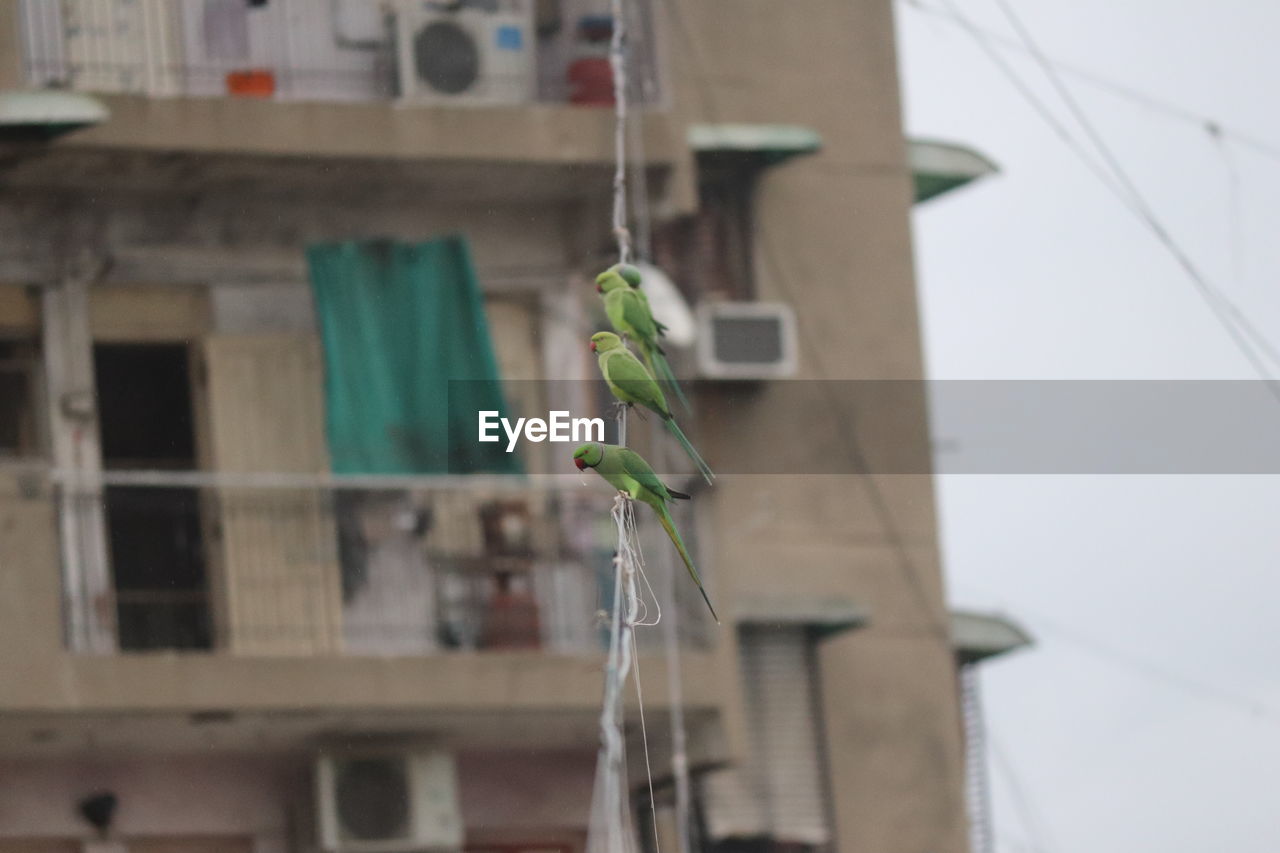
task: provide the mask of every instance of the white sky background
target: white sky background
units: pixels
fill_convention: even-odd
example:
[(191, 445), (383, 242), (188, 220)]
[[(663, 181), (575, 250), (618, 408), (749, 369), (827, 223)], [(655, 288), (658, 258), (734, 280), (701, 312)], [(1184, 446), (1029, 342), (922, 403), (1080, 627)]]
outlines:
[[(939, 479), (939, 499), (950, 597), (955, 604), (1007, 611), (1037, 635), (1038, 647), (986, 665), (981, 679), (990, 733), (1014, 770), (1014, 782), (992, 761), (998, 850), (1099, 853), (1275, 852), (1280, 837), (1280, 477), (950, 476)], [(1000, 163), (1003, 174), (918, 208), (914, 225), (929, 372), (935, 379), (1108, 379), (1256, 377), (1171, 258), (1089, 172), (1025, 102), (962, 28), (898, 3), (907, 132), (969, 143)], [(1049, 55), (1280, 145), (1280, 5), (1266, 0), (1012, 0), (1019, 14)], [(1200, 127), (1160, 115), (1068, 76), (1064, 78), (1170, 230), (1201, 268), (1274, 341), (1280, 344), (1280, 161), (1233, 144), (1240, 182), (1238, 239), (1233, 239), (1229, 172), (1220, 150)], [(1066, 122), (1070, 116), (1029, 56), (1002, 48), (1020, 74)], [(994, 0), (957, 0), (964, 14), (985, 28), (1013, 34)], [(939, 422), (937, 438), (964, 443)]]

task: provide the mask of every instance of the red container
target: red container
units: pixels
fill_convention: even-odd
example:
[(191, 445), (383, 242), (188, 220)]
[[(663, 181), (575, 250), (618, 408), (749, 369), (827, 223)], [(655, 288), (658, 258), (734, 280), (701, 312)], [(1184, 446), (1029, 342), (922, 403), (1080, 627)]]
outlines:
[(569, 100), (572, 104), (598, 106), (610, 106), (614, 104), (614, 93), (612, 71), (608, 57), (585, 57), (574, 60), (569, 64), (566, 75), (569, 88)]
[(229, 72), (225, 79), (227, 92), (231, 95), (245, 97), (270, 98), (275, 94), (276, 84), (274, 73), (266, 69), (247, 69)]
[(595, 14), (581, 17), (577, 25), (573, 59), (567, 67), (566, 74), (569, 103), (594, 106), (610, 106), (614, 104), (613, 77), (609, 59), (610, 44), (613, 31), (612, 16)]

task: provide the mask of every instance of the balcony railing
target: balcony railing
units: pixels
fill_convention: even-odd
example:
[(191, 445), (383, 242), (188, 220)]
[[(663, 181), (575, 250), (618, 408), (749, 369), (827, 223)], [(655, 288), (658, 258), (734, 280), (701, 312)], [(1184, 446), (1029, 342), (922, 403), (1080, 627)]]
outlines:
[[(418, 655), (442, 651), (525, 648), (569, 652), (591, 651), (598, 643), (592, 622), (598, 573), (608, 569), (609, 554), (590, 543), (572, 542), (561, 524), (574, 513), (564, 496), (550, 490), (507, 485), (389, 488), (381, 484), (334, 487), (303, 477), (218, 477), (214, 475), (106, 474), (102, 488), (70, 491), (63, 502), (64, 528), (102, 532), (114, 640), (118, 650), (215, 649), (241, 654), (331, 654)], [(80, 538), (77, 554), (67, 554), (84, 586), (97, 574), (92, 544)], [(82, 587), (69, 608), (103, 595)]]
[[(428, 655), (453, 651), (532, 650), (564, 654), (589, 653), (600, 649), (604, 636), (597, 612), (611, 598), (613, 531), (608, 522), (609, 496), (569, 478), (567, 484), (534, 486), (515, 478), (460, 477), (331, 479), (305, 475), (238, 475), (202, 473), (111, 472), (89, 480), (62, 478), (58, 493), (68, 639), (73, 650), (111, 653), (160, 650), (212, 651), (243, 655)], [(682, 600), (692, 614), (682, 629), (686, 639), (700, 637), (701, 615)]]
[[(463, 0), (457, 3), (429, 3), (416, 0), (270, 0), (260, 3), (224, 0), (21, 0), (20, 23), (28, 78), (32, 85), (68, 87), (86, 91), (163, 96), (237, 96), (309, 101), (372, 101), (394, 99), (407, 103), (517, 104), (538, 101), (606, 104), (611, 96), (607, 58), (608, 22), (564, 20), (539, 12), (536, 0)], [(655, 101), (657, 86), (653, 67), (647, 4), (633, 4), (632, 67), (637, 73), (636, 102)]]

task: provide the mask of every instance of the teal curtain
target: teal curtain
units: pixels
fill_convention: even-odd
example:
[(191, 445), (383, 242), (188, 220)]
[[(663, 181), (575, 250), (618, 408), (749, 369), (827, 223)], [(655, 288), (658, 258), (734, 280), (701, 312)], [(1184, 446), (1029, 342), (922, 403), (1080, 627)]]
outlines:
[(479, 286), (465, 239), (449, 237), (416, 244), (374, 241), (313, 245), (306, 251), (326, 364), (327, 428), (333, 472), (347, 474), (519, 473), (521, 464), (514, 454), (504, 453), (505, 443), (477, 442), (477, 412), (492, 409), (507, 415)]

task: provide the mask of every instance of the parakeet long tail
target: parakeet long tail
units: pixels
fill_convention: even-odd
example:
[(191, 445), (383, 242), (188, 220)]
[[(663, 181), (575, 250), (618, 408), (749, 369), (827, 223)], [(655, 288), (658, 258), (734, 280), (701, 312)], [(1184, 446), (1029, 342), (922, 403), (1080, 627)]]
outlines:
[(653, 378), (670, 390), (680, 402), (686, 412), (691, 411), (690, 405), (660, 348), (637, 341), (636, 346), (640, 353), (641, 359)]
[(714, 473), (689, 441), (680, 428), (672, 418), (668, 417), (664, 422), (669, 432), (676, 438), (708, 484), (713, 483), (715, 477)]
[(650, 361), (650, 367), (656, 379), (664, 384), (672, 391), (683, 407), (686, 412), (692, 411), (689, 402), (681, 388), (662, 351), (654, 346)]
[(697, 586), (713, 617), (719, 625), (720, 621), (708, 597), (700, 577), (667, 509), (663, 504), (655, 507), (660, 522), (682, 558), (691, 577)]

